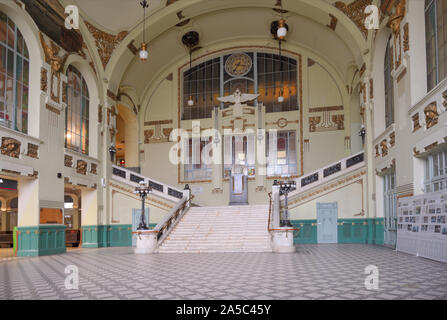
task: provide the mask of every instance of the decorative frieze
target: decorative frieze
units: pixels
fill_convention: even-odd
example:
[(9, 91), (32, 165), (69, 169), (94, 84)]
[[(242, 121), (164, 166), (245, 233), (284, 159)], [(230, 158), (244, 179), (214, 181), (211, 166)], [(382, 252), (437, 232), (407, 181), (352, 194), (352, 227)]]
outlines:
[(328, 107), (323, 107), (309, 108), (309, 113), (322, 112), (339, 111), (345, 110), (343, 106), (326, 106)]
[(51, 112), (56, 113), (54, 114), (60, 115), (60, 110), (48, 104), (46, 104), (46, 109), (50, 111)]
[(2, 139), (1, 154), (4, 155), (15, 158), (19, 158), (20, 152), (21, 142), (13, 138), (9, 137), (3, 137)]

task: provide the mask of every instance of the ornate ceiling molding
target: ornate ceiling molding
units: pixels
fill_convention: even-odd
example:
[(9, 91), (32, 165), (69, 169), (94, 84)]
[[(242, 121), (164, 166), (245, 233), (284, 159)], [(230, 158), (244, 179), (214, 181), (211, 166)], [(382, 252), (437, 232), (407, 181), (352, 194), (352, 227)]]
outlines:
[(372, 0), (355, 0), (347, 5), (340, 1), (334, 2), (334, 6), (341, 11), (351, 19), (357, 26), (366, 39), (368, 36), (368, 31), (365, 26), (365, 18), (368, 16), (364, 12), (366, 7), (372, 4)]
[(95, 27), (91, 24), (86, 21), (85, 23), (88, 29), (92, 35), (95, 39), (95, 41), (100, 58), (104, 68), (105, 69), (108, 63), (113, 52), (123, 39), (128, 35), (128, 31), (123, 31), (115, 35), (110, 34), (103, 31)]

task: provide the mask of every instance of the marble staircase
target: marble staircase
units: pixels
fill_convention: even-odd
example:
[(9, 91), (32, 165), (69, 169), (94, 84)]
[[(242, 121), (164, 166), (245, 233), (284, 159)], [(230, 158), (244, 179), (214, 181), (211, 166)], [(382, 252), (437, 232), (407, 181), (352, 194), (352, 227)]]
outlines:
[(205, 253), (228, 252), (272, 252), (270, 235), (267, 229), (269, 210), (268, 205), (253, 205), (251, 206), (205, 207), (191, 207), (189, 210), (169, 235), (162, 243), (158, 251), (160, 253)]

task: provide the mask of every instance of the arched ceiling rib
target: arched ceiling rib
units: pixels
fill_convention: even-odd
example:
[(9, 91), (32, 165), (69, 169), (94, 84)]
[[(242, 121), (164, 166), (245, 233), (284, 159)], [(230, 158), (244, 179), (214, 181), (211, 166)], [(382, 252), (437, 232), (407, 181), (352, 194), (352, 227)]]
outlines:
[[(166, 6), (167, 0), (150, 0), (149, 17), (146, 24), (150, 40), (149, 48), (150, 59), (143, 67), (126, 46), (134, 39), (137, 46), (142, 40), (142, 10), (137, 0), (61, 0), (65, 5), (69, 3), (77, 4), (84, 19), (95, 26), (113, 34), (124, 31), (130, 32), (115, 49), (106, 67), (105, 77), (109, 80), (110, 87), (115, 91), (120, 84), (132, 86), (134, 81), (138, 87), (141, 77), (136, 73), (146, 73), (145, 82), (151, 81), (147, 77), (158, 73), (157, 69), (162, 67), (186, 53), (179, 40), (179, 34), (191, 26), (201, 32), (201, 46), (224, 39), (242, 37), (263, 38), (269, 42), (269, 22), (278, 18), (279, 14), (273, 11), (278, 0), (189, 0), (167, 1), (173, 4)], [(286, 17), (291, 28), (288, 38), (288, 42), (298, 44), (328, 59), (331, 64), (336, 67), (343, 78), (349, 64), (355, 63), (360, 66), (367, 43), (364, 35), (354, 21), (352, 12), (361, 12), (359, 8), (373, 0), (338, 1), (334, 0), (282, 0), (284, 8), (288, 10)], [(192, 20), (182, 29), (174, 25), (187, 19)], [(337, 21), (335, 31), (330, 28), (332, 17), (336, 17)], [(135, 71), (135, 79), (130, 78)], [(339, 2), (338, 8), (334, 5)], [(345, 5), (339, 6), (342, 1)]]

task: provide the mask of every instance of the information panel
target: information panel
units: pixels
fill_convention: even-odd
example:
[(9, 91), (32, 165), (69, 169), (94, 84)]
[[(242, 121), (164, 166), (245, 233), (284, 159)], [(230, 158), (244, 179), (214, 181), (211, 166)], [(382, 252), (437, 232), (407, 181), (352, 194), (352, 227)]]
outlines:
[(444, 262), (447, 262), (447, 192), (440, 192), (438, 193), (432, 193), (411, 197), (399, 199), (398, 210), (398, 224), (397, 243), (396, 250)]

